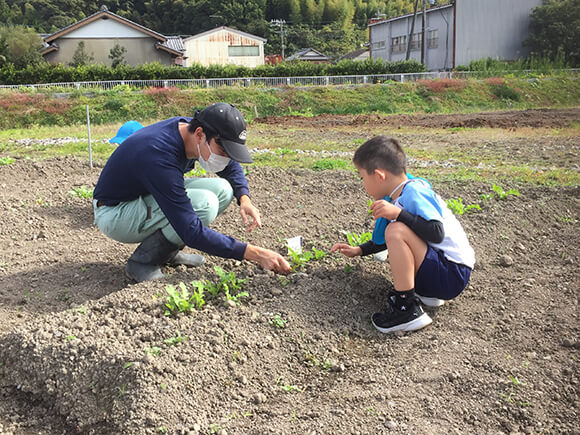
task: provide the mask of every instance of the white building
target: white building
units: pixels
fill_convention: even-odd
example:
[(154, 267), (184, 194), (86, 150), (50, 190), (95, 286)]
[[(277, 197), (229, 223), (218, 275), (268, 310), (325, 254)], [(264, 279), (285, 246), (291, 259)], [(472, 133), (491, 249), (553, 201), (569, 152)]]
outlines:
[(213, 64), (225, 65), (230, 64), (241, 65), (249, 67), (255, 67), (264, 64), (264, 45), (267, 40), (263, 38), (224, 26), (223, 26), (183, 39), (183, 43), (185, 50), (186, 66), (191, 66), (194, 62), (206, 66)]
[[(489, 57), (504, 60), (516, 60), (526, 56), (528, 52), (523, 44), (529, 33), (530, 16), (533, 9), (542, 5), (542, 0), (456, 0), (451, 4), (427, 9), (425, 13), (425, 37), (426, 41), (424, 62), (428, 70), (444, 70), (451, 69), (459, 65), (467, 65), (471, 61)], [(421, 62), (423, 30), (422, 23), (423, 19), (422, 12), (418, 10), (412, 36), (411, 31), (413, 14), (369, 23), (370, 47), (370, 58), (397, 61), (406, 59), (407, 47), (410, 42), (410, 58)]]

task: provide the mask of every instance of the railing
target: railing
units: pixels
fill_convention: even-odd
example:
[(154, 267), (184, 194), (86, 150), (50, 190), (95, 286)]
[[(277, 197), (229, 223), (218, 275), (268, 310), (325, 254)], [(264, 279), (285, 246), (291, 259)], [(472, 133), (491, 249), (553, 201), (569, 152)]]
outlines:
[[(147, 88), (151, 87), (164, 88), (174, 87), (185, 88), (216, 88), (226, 86), (237, 86), (248, 87), (252, 86), (265, 87), (295, 86), (357, 85), (382, 83), (391, 81), (400, 82), (415, 81), (420, 79), (467, 78), (471, 76), (480, 77), (485, 76), (485, 72), (473, 72), (444, 71), (436, 72), (365, 75), (323, 76), (277, 77), (227, 78), (192, 79), (139, 80), (89, 81), (77, 82), (12, 85), (0, 85), (0, 88), (18, 88), (22, 87), (39, 88), (100, 89), (111, 89), (120, 85), (128, 85), (135, 88)], [(530, 73), (534, 71), (505, 71), (505, 73)], [(491, 70), (488, 74), (497, 76), (500, 72)], [(578, 73), (580, 69), (568, 69), (567, 72)]]

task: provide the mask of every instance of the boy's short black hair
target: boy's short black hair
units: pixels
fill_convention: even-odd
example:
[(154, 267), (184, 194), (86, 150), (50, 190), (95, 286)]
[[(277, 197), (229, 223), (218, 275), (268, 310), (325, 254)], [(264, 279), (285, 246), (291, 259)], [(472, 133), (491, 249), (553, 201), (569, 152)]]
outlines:
[(380, 135), (367, 141), (356, 150), (353, 159), (353, 163), (358, 167), (366, 170), (368, 174), (373, 174), (376, 169), (384, 169), (395, 175), (400, 175), (406, 172), (407, 161), (406, 156), (399, 143), (396, 139)]

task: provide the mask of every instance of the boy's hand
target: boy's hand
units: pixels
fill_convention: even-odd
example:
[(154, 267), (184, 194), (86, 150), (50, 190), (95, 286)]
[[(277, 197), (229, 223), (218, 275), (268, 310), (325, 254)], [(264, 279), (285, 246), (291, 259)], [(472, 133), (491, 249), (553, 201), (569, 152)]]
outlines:
[(389, 220), (396, 220), (399, 215), (402, 209), (384, 200), (378, 200), (373, 203), (370, 208), (372, 213), (372, 215), (375, 220), (379, 218), (385, 218)]
[(332, 253), (337, 251), (339, 252), (347, 257), (353, 257), (362, 255), (362, 249), (358, 246), (354, 247), (347, 244), (341, 243), (336, 243), (338, 244), (333, 245), (330, 252)]

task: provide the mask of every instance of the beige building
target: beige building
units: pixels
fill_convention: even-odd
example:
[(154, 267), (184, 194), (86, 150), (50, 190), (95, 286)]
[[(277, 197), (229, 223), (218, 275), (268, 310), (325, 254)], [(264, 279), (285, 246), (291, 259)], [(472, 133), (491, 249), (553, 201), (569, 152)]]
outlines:
[(250, 67), (255, 67), (264, 64), (264, 46), (266, 39), (224, 26), (223, 26), (183, 39), (186, 61), (185, 66), (190, 66), (195, 63), (207, 66), (211, 64), (225, 65), (230, 64), (240, 65)]
[(132, 66), (148, 63), (157, 62), (167, 65), (182, 65), (184, 55), (182, 43), (180, 38), (167, 37), (108, 11), (106, 7), (102, 7), (100, 11), (84, 19), (62, 29), (50, 35), (44, 37), (45, 47), (42, 52), (45, 60), (53, 64), (62, 63), (67, 65), (71, 62), (80, 42), (84, 43), (84, 52), (93, 58), (92, 63), (111, 65), (112, 61), (109, 57), (112, 48), (118, 45), (126, 50), (123, 55), (125, 62)]

